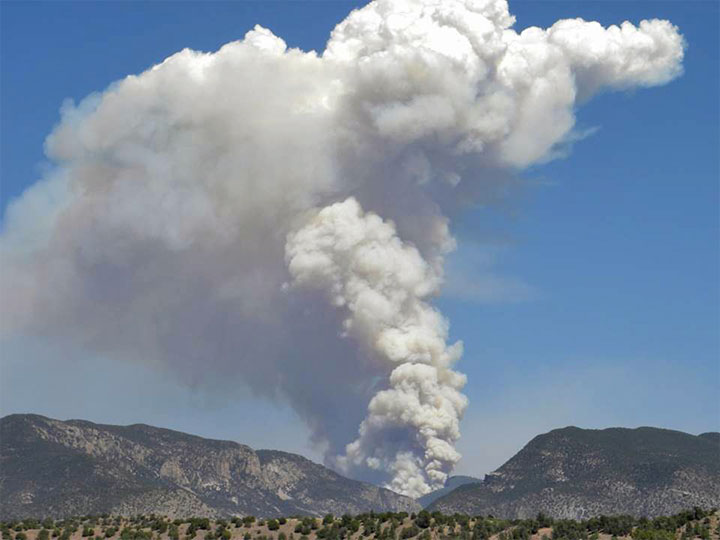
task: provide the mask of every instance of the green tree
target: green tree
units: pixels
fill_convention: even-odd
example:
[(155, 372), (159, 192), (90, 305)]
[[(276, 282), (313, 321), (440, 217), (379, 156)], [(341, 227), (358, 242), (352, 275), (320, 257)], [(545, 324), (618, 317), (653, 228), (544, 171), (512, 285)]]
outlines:
[(403, 528), (400, 535), (403, 540), (417, 536), (420, 532), (420, 529), (414, 524)]
[(425, 510), (421, 510), (423, 511), (419, 512), (415, 519), (415, 524), (419, 527), (425, 529), (429, 527), (431, 523), (431, 516), (429, 512)]

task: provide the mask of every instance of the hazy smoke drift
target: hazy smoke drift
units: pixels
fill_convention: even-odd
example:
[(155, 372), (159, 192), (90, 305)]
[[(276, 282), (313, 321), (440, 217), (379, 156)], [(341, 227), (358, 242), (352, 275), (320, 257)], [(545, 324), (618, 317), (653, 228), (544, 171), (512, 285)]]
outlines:
[(439, 486), (460, 457), (454, 448), (466, 399), (460, 392), (465, 378), (453, 370), (462, 346), (447, 344), (447, 322), (427, 301), (441, 286), (443, 256), (454, 246), (446, 217), (464, 197), (483, 203), (510, 172), (548, 158), (571, 136), (574, 107), (600, 90), (664, 84), (680, 74), (684, 40), (669, 22), (655, 20), (606, 28), (577, 19), (517, 33), (504, 0), (380, 0), (354, 12), (335, 29), (322, 55), (290, 49), (268, 30), (258, 27), (212, 54), (184, 50), (138, 76), (130, 76), (77, 105), (64, 105), (60, 123), (46, 141), (47, 154), (58, 166), (8, 207), (1, 240), (4, 333), (60, 340), (115, 358), (146, 361), (198, 387), (239, 380), (263, 395), (287, 401), (307, 423), (316, 442), (326, 445), (328, 461), (353, 475), (387, 482), (392, 488), (415, 497)]

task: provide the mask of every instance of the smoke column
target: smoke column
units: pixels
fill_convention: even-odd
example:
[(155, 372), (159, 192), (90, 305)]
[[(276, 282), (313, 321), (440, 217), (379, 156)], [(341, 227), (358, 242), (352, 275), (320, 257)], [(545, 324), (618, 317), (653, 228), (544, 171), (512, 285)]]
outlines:
[(283, 40), (260, 26), (214, 53), (183, 50), (139, 75), (131, 75), (77, 104), (63, 104), (60, 123), (47, 138), (45, 151), (56, 167), (7, 207), (1, 239), (4, 338), (28, 336), (63, 342), (122, 361), (147, 363), (198, 389), (242, 382), (262, 396), (290, 404), (307, 423), (314, 442), (326, 448), (326, 462), (352, 476), (380, 482), (403, 494), (418, 496), (441, 486), (460, 456), (454, 448), (467, 400), (461, 392), (465, 379), (455, 368), (463, 346), (447, 343), (448, 323), (430, 302), (442, 285), (444, 256), (455, 247), (448, 220), (468, 204), (491, 204), (520, 169), (553, 158), (573, 135), (574, 109), (598, 92), (664, 84), (681, 74), (684, 40), (669, 21), (651, 20), (606, 27), (579, 19), (559, 21), (549, 28), (513, 29), (514, 20), (504, 0), (378, 0), (350, 14), (333, 32), (322, 54), (287, 48)]
[[(346, 316), (342, 322), (343, 334), (355, 338), (371, 356), (392, 368), (388, 389), (380, 390), (369, 403), (368, 415), (360, 426), (358, 439), (347, 446), (347, 455), (340, 460), (343, 467), (363, 465), (392, 472), (391, 488), (411, 494), (427, 492), (430, 486), (443, 485), (449, 471), (460, 458), (453, 445), (460, 435), (459, 422), (468, 400), (459, 392), (466, 378), (450, 369), (461, 355), (461, 344), (446, 346), (447, 322), (424, 299), (438, 289), (440, 278), (413, 246), (405, 244), (398, 238), (393, 225), (382, 221), (377, 215), (364, 213), (354, 198), (324, 208), (303, 228), (289, 236), (286, 252), (290, 272), (297, 285), (314, 288), (326, 293), (331, 304), (341, 309)], [(393, 442), (401, 434), (399, 445)]]

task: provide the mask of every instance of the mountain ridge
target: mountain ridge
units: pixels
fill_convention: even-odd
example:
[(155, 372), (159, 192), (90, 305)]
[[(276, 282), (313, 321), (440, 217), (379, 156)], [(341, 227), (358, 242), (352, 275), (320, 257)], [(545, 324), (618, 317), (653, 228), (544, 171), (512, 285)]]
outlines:
[(424, 495), (416, 499), (424, 508), (430, 505), (432, 502), (459, 487), (466, 484), (482, 483), (481, 479), (465, 475), (455, 475), (449, 477), (446, 481), (444, 487)]
[(281, 451), (265, 450), (256, 451), (246, 445), (232, 441), (211, 439), (145, 424), (121, 426), (78, 420), (62, 421), (38, 415), (15, 414), (0, 418), (0, 490), (3, 502), (0, 511), (2, 517), (43, 516), (100, 513), (132, 514), (153, 512), (174, 515), (203, 515), (219, 517), (241, 514), (267, 516), (300, 513), (319, 516), (325, 513), (400, 510), (414, 511), (420, 508), (415, 501), (386, 489), (346, 478), (302, 456)]
[(491, 514), (504, 517), (525, 518), (543, 512), (554, 517), (579, 519), (601, 514), (627, 513), (652, 516), (671, 513), (692, 506), (720, 506), (720, 436), (692, 435), (679, 431), (645, 426), (637, 428), (610, 428), (594, 430), (568, 426), (536, 436), (497, 470), (485, 476), (483, 483), (461, 486), (433, 502), (428, 508), (448, 513)]
[(43, 516), (100, 513), (133, 514), (150, 512), (181, 516), (196, 515), (219, 517), (250, 513), (259, 516), (340, 514), (366, 511), (417, 511), (422, 506), (447, 513), (492, 514), (501, 517), (530, 517), (542, 512), (555, 517), (579, 519), (600, 514), (627, 513), (651, 516), (670, 513), (693, 506), (720, 507), (720, 432), (707, 432), (696, 435), (655, 427), (588, 429), (569, 426), (535, 436), (507, 462), (481, 480), (471, 477), (449, 477), (445, 488), (419, 498), (417, 502), (386, 489), (347, 478), (299, 454), (270, 449), (258, 449), (233, 441), (207, 438), (141, 423), (127, 425), (97, 424), (80, 418), (63, 421), (35, 414), (11, 414), (0, 419), (0, 517)]

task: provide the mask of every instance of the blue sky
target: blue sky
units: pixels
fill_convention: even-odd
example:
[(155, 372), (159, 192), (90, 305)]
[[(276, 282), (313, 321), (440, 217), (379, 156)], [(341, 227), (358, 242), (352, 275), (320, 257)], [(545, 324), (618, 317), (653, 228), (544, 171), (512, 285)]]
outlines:
[[(480, 475), (498, 466), (537, 433), (568, 425), (594, 427), (654, 425), (696, 433), (720, 429), (720, 345), (718, 221), (719, 4), (711, 1), (510, 2), (518, 27), (548, 26), (560, 18), (581, 17), (607, 24), (656, 17), (678, 24), (688, 43), (683, 76), (664, 87), (601, 95), (578, 111), (578, 125), (592, 134), (575, 144), (566, 157), (524, 172), (524, 189), (501, 209), (467, 212), (453, 224), (460, 246), (450, 262), (450, 290), (471, 285), (452, 281), (476, 277), (478, 295), (449, 293), (437, 302), (452, 323), (452, 336), (465, 342), (465, 355), (459, 367), (469, 376), (466, 391), (470, 401), (459, 449), (465, 456), (457, 472)], [(43, 141), (59, 118), (58, 108), (66, 97), (77, 101), (128, 74), (138, 72), (185, 47), (210, 51), (241, 37), (258, 22), (296, 47), (321, 50), (332, 28), (359, 2), (215, 2), (211, 3), (59, 2), (2, 2), (1, 157), (2, 207), (38, 179), (44, 170)], [(144, 422), (263, 447), (296, 451), (318, 458), (299, 419), (285, 406), (256, 400), (242, 387), (233, 396), (196, 394), (138, 365), (121, 365), (38, 341), (3, 342), (0, 413), (37, 412), (59, 418), (81, 418), (110, 423)], [(489, 296), (482, 287), (490, 278), (501, 284)]]

